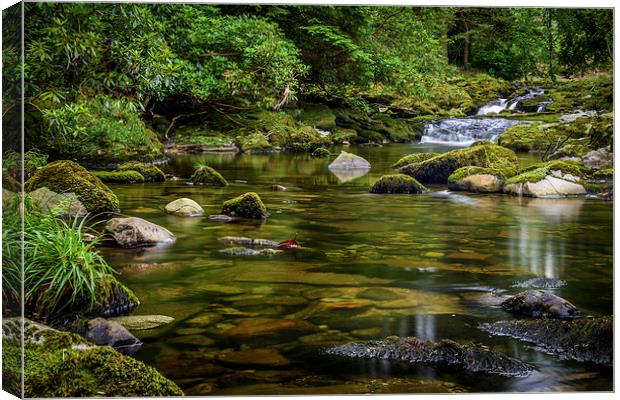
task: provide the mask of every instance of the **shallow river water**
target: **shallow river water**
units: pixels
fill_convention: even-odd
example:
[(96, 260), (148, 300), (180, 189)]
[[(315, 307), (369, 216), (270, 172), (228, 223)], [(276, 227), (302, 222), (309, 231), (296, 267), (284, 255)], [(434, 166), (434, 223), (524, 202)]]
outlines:
[[(153, 330), (135, 332), (144, 344), (135, 357), (153, 366), (180, 385), (189, 394), (288, 394), (530, 391), (612, 390), (612, 368), (562, 360), (513, 339), (489, 336), (477, 327), (480, 323), (513, 318), (492, 302), (492, 292), (511, 294), (521, 291), (512, 284), (537, 276), (565, 279), (566, 285), (553, 291), (571, 302), (589, 316), (613, 314), (612, 237), (613, 203), (592, 199), (522, 199), (502, 195), (448, 194), (443, 187), (432, 187), (435, 193), (419, 195), (372, 195), (367, 190), (380, 175), (393, 172), (390, 166), (403, 155), (421, 151), (446, 151), (451, 148), (429, 144), (392, 145), (349, 149), (369, 160), (373, 167), (367, 175), (343, 182), (326, 168), (330, 161), (300, 154), (214, 155), (175, 156), (164, 168), (185, 180), (192, 174), (194, 162), (203, 161), (217, 169), (231, 184), (225, 188), (190, 186), (184, 180), (138, 185), (112, 185), (125, 215), (141, 217), (167, 228), (177, 236), (177, 243), (168, 247), (128, 250), (104, 248), (104, 255), (120, 273), (120, 280), (134, 290), (142, 303), (133, 314), (161, 314), (175, 317), (175, 322)], [(322, 350), (332, 345), (385, 337), (391, 335), (481, 343), (531, 364), (537, 371), (524, 378), (466, 374), (383, 361), (349, 360), (327, 355)], [(207, 217), (183, 218), (166, 215), (162, 208), (178, 197), (189, 197), (201, 204), (207, 214), (219, 213), (223, 201), (248, 191), (258, 192), (272, 216), (264, 222), (227, 224), (208, 221)], [(221, 254), (220, 236), (244, 236), (281, 241), (296, 236), (306, 250), (265, 256), (232, 257)], [(289, 190), (275, 193), (269, 189), (276, 182)], [(529, 155), (520, 160), (525, 165), (538, 160)]]

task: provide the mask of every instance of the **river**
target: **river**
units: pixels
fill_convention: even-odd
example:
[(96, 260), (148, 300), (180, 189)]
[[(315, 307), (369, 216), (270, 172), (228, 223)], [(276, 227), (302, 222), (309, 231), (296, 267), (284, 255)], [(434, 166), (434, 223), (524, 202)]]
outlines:
[[(369, 195), (368, 189), (379, 176), (392, 172), (391, 165), (404, 155), (422, 151), (448, 151), (449, 146), (426, 144), (393, 144), (382, 147), (353, 147), (349, 150), (367, 159), (373, 166), (368, 174), (343, 182), (326, 168), (331, 160), (290, 153), (224, 155), (220, 154), (175, 156), (163, 169), (186, 180), (197, 161), (207, 162), (227, 179), (231, 186), (220, 188), (189, 185), (183, 180), (137, 185), (109, 185), (119, 198), (124, 214), (146, 219), (167, 228), (177, 236), (177, 243), (168, 247), (127, 250), (105, 248), (102, 253), (120, 273), (120, 280), (134, 290), (142, 303), (134, 314), (161, 314), (175, 317), (175, 322), (149, 331), (135, 331), (144, 344), (135, 357), (153, 366), (179, 384), (188, 394), (201, 395), (457, 392), (612, 390), (612, 369), (557, 358), (510, 338), (492, 337), (477, 328), (480, 323), (514, 318), (490, 302), (491, 293), (513, 294), (522, 290), (511, 285), (536, 276), (564, 279), (567, 285), (552, 291), (579, 307), (584, 314), (596, 316), (613, 314), (613, 203), (594, 199), (526, 199), (502, 195), (450, 194), (442, 187), (430, 187), (436, 193), (417, 195)], [(325, 355), (321, 350), (331, 345), (385, 337), (391, 335), (478, 342), (534, 365), (537, 371), (525, 378), (475, 375), (393, 363), (342, 359)], [(163, 207), (178, 197), (189, 197), (201, 204), (207, 214), (220, 213), (222, 201), (252, 190), (260, 195), (272, 216), (264, 222), (227, 224), (208, 221), (206, 217), (184, 218), (165, 215)], [(224, 247), (217, 239), (223, 236), (246, 236), (280, 241), (296, 237), (307, 250), (266, 256), (232, 257), (217, 252)], [(522, 166), (538, 161), (532, 154), (521, 157)], [(274, 183), (286, 186), (287, 191), (270, 191)]]

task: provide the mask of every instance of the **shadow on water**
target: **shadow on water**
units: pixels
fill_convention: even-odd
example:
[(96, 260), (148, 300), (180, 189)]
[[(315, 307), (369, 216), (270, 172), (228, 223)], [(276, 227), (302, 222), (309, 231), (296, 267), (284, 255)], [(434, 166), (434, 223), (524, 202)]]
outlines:
[[(358, 177), (339, 178), (326, 169), (330, 161), (301, 154), (221, 155), (191, 155), (174, 157), (164, 168), (182, 179), (161, 184), (113, 185), (125, 214), (141, 217), (170, 229), (178, 238), (173, 246), (136, 250), (104, 249), (105, 256), (120, 272), (120, 279), (135, 291), (142, 303), (136, 314), (165, 314), (175, 318), (175, 323), (136, 334), (146, 343), (137, 356), (177, 382), (189, 394), (304, 394), (492, 391), (542, 391), (611, 390), (611, 369), (559, 359), (507, 338), (491, 337), (476, 328), (480, 323), (511, 318), (500, 309), (495, 294), (510, 295), (522, 290), (511, 285), (538, 275), (566, 280), (566, 285), (553, 291), (572, 302), (590, 316), (612, 314), (612, 227), (613, 203), (587, 199), (521, 199), (507, 196), (449, 193), (441, 185), (422, 195), (369, 195), (368, 188), (383, 174), (392, 172), (391, 165), (404, 155), (422, 151), (445, 151), (450, 148), (429, 144), (350, 149), (369, 160), (373, 169)], [(537, 371), (525, 378), (474, 375), (383, 361), (346, 360), (324, 354), (323, 348), (348, 342), (382, 338), (392, 335), (482, 343), (533, 365)], [(165, 215), (163, 206), (178, 197), (192, 197), (210, 214), (221, 212), (222, 201), (250, 190), (259, 193), (272, 215), (263, 222), (228, 224), (209, 221), (206, 217), (182, 218)], [(230, 257), (218, 252), (225, 247), (216, 240), (223, 236), (246, 236), (281, 241), (296, 235), (305, 250), (265, 256)], [(197, 161), (206, 162), (223, 174), (231, 185), (224, 188), (190, 186), (185, 183)], [(281, 192), (270, 191), (274, 182), (289, 188)], [(533, 155), (522, 158), (522, 166), (538, 161)]]

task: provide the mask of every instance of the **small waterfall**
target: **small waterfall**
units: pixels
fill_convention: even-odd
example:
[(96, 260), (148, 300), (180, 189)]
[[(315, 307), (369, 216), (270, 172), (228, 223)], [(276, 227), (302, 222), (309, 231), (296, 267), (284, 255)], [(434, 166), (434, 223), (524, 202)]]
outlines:
[(485, 140), (496, 141), (499, 136), (504, 132), (507, 127), (521, 123), (516, 121), (498, 118), (486, 118), (482, 119), (464, 118), (452, 118), (438, 121), (430, 121), (425, 124), (423, 135), (421, 139), (421, 143), (438, 143), (459, 146), (467, 146), (476, 141)]
[[(518, 105), (521, 101), (535, 98), (541, 96), (545, 93), (544, 89), (538, 87), (530, 88), (526, 94), (519, 96), (515, 96), (512, 100), (508, 101), (508, 99), (500, 99), (494, 100), (481, 107), (477, 113), (477, 115), (485, 115), (493, 113), (497, 114), (507, 109), (512, 111), (516, 110)], [(553, 101), (549, 99), (539, 104), (537, 112), (543, 112), (546, 106)]]
[(497, 114), (506, 109), (508, 105), (507, 99), (498, 99), (492, 101), (481, 107), (477, 113), (477, 115), (484, 115), (493, 113)]

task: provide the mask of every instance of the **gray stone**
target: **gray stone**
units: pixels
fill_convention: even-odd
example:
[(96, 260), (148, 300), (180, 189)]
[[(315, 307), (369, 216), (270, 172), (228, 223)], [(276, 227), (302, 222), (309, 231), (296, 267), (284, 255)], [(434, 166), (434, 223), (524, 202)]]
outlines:
[(110, 318), (110, 322), (111, 321), (119, 323), (127, 329), (132, 330), (143, 330), (152, 329), (164, 325), (168, 324), (174, 321), (173, 317), (162, 315), (133, 315), (131, 316), (125, 316)]
[(571, 319), (577, 317), (579, 313), (578, 309), (572, 304), (566, 300), (560, 297), (548, 292), (540, 290), (529, 290), (518, 294), (502, 302), (502, 308), (507, 311), (512, 313), (524, 315), (532, 317), (540, 317), (564, 319)]
[(98, 345), (105, 345), (128, 351), (136, 350), (142, 343), (122, 325), (120, 323), (102, 318), (96, 318), (89, 321), (84, 336), (88, 340)]
[(62, 193), (60, 194), (52, 191), (45, 187), (42, 187), (29, 193), (28, 196), (33, 200), (34, 204), (40, 212), (47, 214), (52, 214), (61, 218), (74, 217), (83, 218), (89, 212), (74, 193)]
[(504, 182), (500, 177), (488, 174), (475, 174), (466, 177), (454, 183), (449, 184), (449, 189), (462, 191), (486, 193), (492, 193), (501, 192)]
[(112, 234), (117, 243), (122, 247), (127, 248), (154, 246), (162, 244), (170, 244), (175, 242), (176, 238), (171, 232), (164, 228), (140, 218), (134, 217), (126, 218), (114, 218), (108, 221), (105, 227), (106, 231)]
[(193, 200), (188, 198), (181, 198), (173, 201), (167, 204), (165, 208), (166, 213), (178, 216), (192, 217), (197, 216), (202, 216), (204, 212), (203, 208), (197, 203)]
[(570, 196), (585, 195), (586, 193), (584, 186), (579, 183), (571, 181), (573, 177), (569, 175), (565, 175), (561, 178), (550, 175), (540, 181), (536, 182), (527, 182), (510, 184), (504, 186), (504, 192), (521, 196), (536, 197), (548, 197), (553, 198)]
[(331, 170), (345, 170), (358, 169), (367, 170), (371, 168), (371, 166), (369, 162), (363, 158), (354, 154), (343, 151), (340, 154), (328, 167)]

